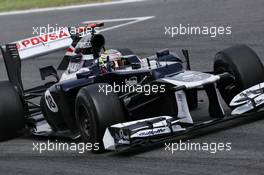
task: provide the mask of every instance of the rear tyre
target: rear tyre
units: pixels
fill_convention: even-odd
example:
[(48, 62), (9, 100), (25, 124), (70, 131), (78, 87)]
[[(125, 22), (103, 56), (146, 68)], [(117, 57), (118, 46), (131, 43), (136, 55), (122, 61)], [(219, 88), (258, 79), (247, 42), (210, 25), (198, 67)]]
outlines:
[(76, 122), (78, 127), (81, 134), (82, 139), (84, 142), (93, 144), (93, 148), (92, 152), (103, 152), (104, 150), (103, 141), (102, 141), (106, 128), (114, 124), (124, 122), (125, 120), (123, 108), (118, 96), (115, 93), (111, 92), (106, 95), (106, 93), (100, 91), (100, 87), (111, 86), (108, 84), (99, 83), (101, 84), (96, 84), (90, 85), (86, 87), (81, 88), (78, 94), (76, 99), (75, 108)]
[(236, 45), (238, 46), (231, 47), (217, 53), (215, 57), (214, 68), (214, 73), (219, 74), (226, 72), (230, 73), (233, 77), (225, 79), (219, 81), (217, 85), (222, 97), (228, 105), (235, 95), (244, 90), (250, 87), (259, 83), (264, 82), (264, 67), (256, 53), (249, 47), (245, 45)]
[(22, 101), (21, 100), (20, 96), (14, 85), (8, 81), (1, 81), (0, 84), (0, 99), (1, 97), (0, 104), (0, 139), (1, 141), (13, 138), (13, 137), (17, 136), (18, 131), (24, 128), (25, 126), (24, 110)]

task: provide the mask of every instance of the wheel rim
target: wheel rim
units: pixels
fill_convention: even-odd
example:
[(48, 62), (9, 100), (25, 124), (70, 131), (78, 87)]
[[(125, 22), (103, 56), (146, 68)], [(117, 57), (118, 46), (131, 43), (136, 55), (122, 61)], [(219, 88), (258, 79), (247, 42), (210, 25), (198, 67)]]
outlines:
[(89, 114), (89, 112), (85, 106), (81, 105), (78, 110), (78, 112), (80, 127), (81, 133), (83, 133), (83, 135), (86, 140), (90, 140), (91, 136), (91, 118)]

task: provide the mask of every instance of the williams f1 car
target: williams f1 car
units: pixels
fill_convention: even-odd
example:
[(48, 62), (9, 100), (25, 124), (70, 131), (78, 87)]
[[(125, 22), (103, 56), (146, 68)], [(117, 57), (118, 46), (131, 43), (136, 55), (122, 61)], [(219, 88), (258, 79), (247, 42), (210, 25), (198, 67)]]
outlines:
[[(210, 72), (200, 72), (191, 70), (188, 50), (182, 50), (184, 59), (166, 49), (159, 51), (154, 55), (144, 58), (140, 58), (128, 49), (105, 49), (105, 39), (97, 28), (102, 27), (102, 23), (89, 25), (81, 30), (89, 31), (85, 34), (78, 32), (72, 35), (67, 28), (55, 33), (31, 38), (1, 46), (2, 53), (7, 71), (8, 81), (0, 81), (0, 140), (9, 139), (17, 135), (17, 133), (29, 131), (32, 135), (56, 136), (69, 137), (73, 139), (81, 137), (84, 142), (95, 144), (99, 144), (100, 149), (93, 151), (112, 150), (120, 150), (131, 147), (165, 140), (174, 136), (188, 133), (189, 131), (258, 112), (263, 108), (264, 99), (264, 68), (258, 56), (252, 49), (245, 45), (239, 45), (228, 48), (217, 53), (214, 62), (214, 70)], [(51, 75), (55, 80), (36, 87), (25, 89), (22, 82), (21, 73), (21, 60), (48, 53), (68, 47), (67, 51), (58, 69), (63, 70), (63, 74), (59, 76), (56, 69), (51, 66), (40, 68), (40, 73), (42, 80)], [(213, 118), (205, 122), (194, 122), (192, 112), (198, 105), (198, 94), (201, 90), (206, 92), (209, 102), (208, 113)], [(230, 115), (222, 108), (221, 96), (232, 111)]]

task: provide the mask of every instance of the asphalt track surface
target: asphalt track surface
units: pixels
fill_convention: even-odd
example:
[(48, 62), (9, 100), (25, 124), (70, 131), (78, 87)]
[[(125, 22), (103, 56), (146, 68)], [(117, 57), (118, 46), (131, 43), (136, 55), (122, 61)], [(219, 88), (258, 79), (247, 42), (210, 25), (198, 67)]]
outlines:
[[(257, 52), (260, 57), (264, 59), (264, 32), (263, 9), (264, 1), (260, 0), (249, 1), (245, 0), (220, 0), (216, 1), (210, 0), (166, 0), (162, 1), (151, 1), (128, 4), (87, 8), (19, 15), (0, 16), (0, 43), (6, 43), (31, 36), (33, 26), (40, 26), (44, 24), (75, 25), (82, 21), (101, 19), (147, 16), (156, 16), (149, 20), (106, 32), (107, 46), (114, 48), (127, 47), (133, 49), (139, 56), (145, 56), (165, 47), (178, 52), (183, 48), (190, 50), (192, 68), (196, 70), (212, 70), (214, 53), (229, 46), (240, 43), (248, 44)], [(76, 152), (64, 151), (45, 152), (41, 154), (32, 150), (32, 142), (46, 142), (48, 138), (21, 137), (7, 142), (0, 143), (0, 174), (10, 175), (17, 174), (68, 174), (72, 175), (83, 174), (189, 174), (263, 174), (264, 166), (264, 148), (263, 129), (264, 121), (261, 116), (253, 120), (221, 124), (211, 128), (215, 132), (195, 137), (189, 142), (201, 143), (205, 142), (209, 143), (232, 142), (232, 151), (220, 151), (214, 154), (204, 151), (177, 151), (173, 153), (164, 150), (164, 145), (150, 148), (144, 148), (124, 154), (108, 153), (98, 155), (89, 153), (80, 154)], [(213, 38), (206, 36), (189, 35), (172, 38), (164, 35), (164, 26), (176, 26), (181, 23), (203, 26), (232, 25), (232, 35)], [(57, 66), (62, 57), (63, 52), (23, 62), (23, 73), (24, 81), (27, 87), (40, 83), (40, 77), (37, 71), (39, 67), (51, 64)], [(204, 103), (200, 103), (199, 111), (195, 113), (195, 117), (206, 115), (206, 111), (203, 107)], [(1, 60), (1, 79), (5, 78), (5, 71)], [(212, 131), (208, 129), (205, 133)]]

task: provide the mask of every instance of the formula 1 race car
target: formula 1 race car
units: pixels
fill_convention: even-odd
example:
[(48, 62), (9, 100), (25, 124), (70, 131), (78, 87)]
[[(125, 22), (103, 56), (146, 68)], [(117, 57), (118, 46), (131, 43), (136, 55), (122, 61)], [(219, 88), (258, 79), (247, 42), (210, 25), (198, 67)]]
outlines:
[[(244, 44), (228, 48), (216, 54), (213, 72), (199, 72), (190, 70), (190, 64), (188, 50), (183, 50), (184, 60), (180, 59), (178, 55), (173, 53), (166, 49), (159, 51), (154, 55), (146, 58), (140, 58), (128, 49), (111, 49), (107, 50), (104, 48), (105, 38), (94, 29), (103, 26), (102, 24), (91, 24), (85, 29), (90, 32), (85, 35), (72, 35), (65, 29), (52, 35), (40, 36), (5, 45), (1, 48), (7, 71), (9, 80), (0, 82), (0, 139), (4, 140), (14, 137), (19, 132), (29, 131), (34, 135), (56, 136), (69, 137), (73, 139), (81, 137), (84, 142), (95, 144), (99, 143), (99, 149), (93, 151), (116, 150), (163, 140), (173, 136), (186, 133), (192, 130), (235, 118), (240, 117), (252, 112), (258, 112), (264, 104), (264, 68), (259, 58), (254, 51)], [(66, 47), (70, 46), (59, 67), (65, 72), (59, 77), (55, 68), (51, 66), (40, 68), (40, 72), (42, 79), (52, 75), (57, 80), (29, 89), (24, 89), (21, 77), (21, 60), (47, 53)], [(209, 115), (214, 119), (204, 122), (195, 123), (190, 112), (198, 107), (198, 94), (201, 90), (205, 91), (208, 97), (209, 105)], [(227, 114), (223, 109), (218, 91), (219, 91), (223, 99), (232, 110), (231, 114)], [(35, 103), (36, 99), (40, 99), (40, 103)], [(42, 41), (36, 44), (35, 40)], [(52, 40), (46, 39), (53, 36)]]

